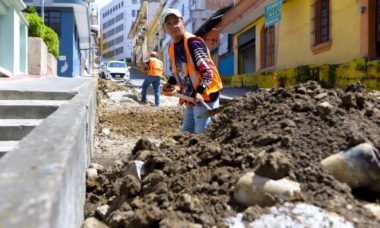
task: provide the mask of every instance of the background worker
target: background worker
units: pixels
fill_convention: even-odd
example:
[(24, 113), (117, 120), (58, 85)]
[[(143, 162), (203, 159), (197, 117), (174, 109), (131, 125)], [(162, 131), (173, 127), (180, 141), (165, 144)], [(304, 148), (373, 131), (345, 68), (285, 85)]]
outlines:
[(167, 8), (161, 15), (160, 21), (164, 30), (172, 39), (168, 52), (172, 62), (174, 76), (170, 77), (163, 89), (171, 90), (178, 83), (181, 93), (195, 98), (195, 103), (180, 100), (180, 104), (185, 103), (186, 107), (184, 114), (184, 119), (181, 131), (200, 133), (204, 133), (206, 127), (212, 118), (198, 118), (199, 115), (207, 111), (205, 107), (199, 104), (200, 101), (205, 101), (211, 109), (219, 107), (219, 96), (222, 89), (222, 84), (220, 76), (216, 67), (211, 58), (210, 53), (204, 41), (200, 38), (184, 30), (184, 22), (181, 14), (177, 9)]
[(146, 103), (146, 100), (147, 90), (151, 83), (153, 85), (155, 100), (155, 106), (159, 106), (160, 102), (160, 78), (163, 77), (163, 65), (162, 61), (157, 58), (157, 53), (153, 51), (149, 54), (150, 57), (148, 61), (147, 63), (146, 61), (146, 69), (148, 76), (144, 81), (142, 85), (141, 100), (142, 103)]

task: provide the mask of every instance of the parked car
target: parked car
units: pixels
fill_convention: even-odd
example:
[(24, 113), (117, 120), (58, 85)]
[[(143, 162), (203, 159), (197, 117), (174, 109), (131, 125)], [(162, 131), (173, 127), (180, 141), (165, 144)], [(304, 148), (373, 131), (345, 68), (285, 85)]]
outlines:
[(106, 66), (105, 72), (105, 78), (109, 80), (113, 79), (114, 80), (121, 80), (125, 82), (126, 81), (130, 79), (130, 75), (129, 68), (125, 62), (121, 61), (109, 61)]

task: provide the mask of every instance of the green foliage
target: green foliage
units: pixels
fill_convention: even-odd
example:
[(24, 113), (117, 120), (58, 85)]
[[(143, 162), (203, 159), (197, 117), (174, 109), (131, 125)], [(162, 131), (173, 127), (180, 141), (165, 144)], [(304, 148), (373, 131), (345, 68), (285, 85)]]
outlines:
[(38, 37), (42, 38), (45, 34), (45, 26), (43, 22), (41, 17), (39, 17), (37, 13), (27, 13), (26, 12), (25, 17), (29, 24), (28, 32), (30, 37)]
[(45, 29), (45, 34), (43, 38), (44, 41), (50, 53), (54, 55), (57, 59), (59, 55), (59, 41), (57, 33), (52, 29), (51, 28), (46, 26)]
[(52, 29), (44, 24), (42, 18), (38, 16), (37, 12), (36, 12), (35, 8), (29, 7), (27, 11), (31, 13), (25, 13), (25, 17), (27, 20), (29, 24), (28, 32), (30, 37), (38, 37), (42, 39), (45, 43), (47, 47), (49, 52), (55, 56), (57, 58), (59, 55), (59, 39), (57, 33)]
[(27, 8), (27, 12), (30, 14), (37, 14), (37, 11), (35, 6), (28, 6)]

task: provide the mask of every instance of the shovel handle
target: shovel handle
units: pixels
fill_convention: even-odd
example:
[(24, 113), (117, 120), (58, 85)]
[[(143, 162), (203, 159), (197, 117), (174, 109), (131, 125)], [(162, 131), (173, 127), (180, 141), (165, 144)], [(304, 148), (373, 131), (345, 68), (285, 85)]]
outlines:
[[(180, 93), (176, 93), (172, 95), (179, 98), (180, 98), (193, 103), (195, 104), (196, 103), (194, 98), (192, 97), (187, 96)], [(212, 110), (205, 101), (201, 100), (199, 102), (208, 110)]]
[(202, 100), (198, 101), (208, 110), (212, 110), (206, 102)]

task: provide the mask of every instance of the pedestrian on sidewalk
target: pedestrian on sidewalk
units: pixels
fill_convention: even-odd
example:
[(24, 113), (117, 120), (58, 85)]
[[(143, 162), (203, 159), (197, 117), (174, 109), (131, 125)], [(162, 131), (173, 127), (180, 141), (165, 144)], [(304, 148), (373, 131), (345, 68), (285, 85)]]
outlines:
[(210, 53), (204, 41), (199, 37), (185, 31), (183, 18), (180, 12), (176, 9), (168, 8), (161, 15), (160, 21), (164, 30), (172, 39), (168, 52), (172, 62), (172, 68), (173, 74), (163, 88), (164, 90), (169, 90), (178, 84), (181, 93), (194, 98), (196, 103), (193, 103), (180, 99), (180, 104), (186, 105), (181, 131), (196, 133), (204, 133), (207, 126), (210, 122), (211, 118), (198, 118), (199, 115), (207, 111), (205, 107), (199, 104), (203, 101), (212, 109), (219, 107), (219, 98), (222, 87), (222, 82), (217, 69), (211, 58)]
[(157, 52), (153, 51), (149, 54), (150, 57), (148, 61), (146, 62), (146, 66), (145, 70), (146, 70), (148, 76), (144, 81), (142, 85), (141, 100), (142, 103), (146, 103), (146, 100), (147, 90), (151, 83), (153, 85), (155, 101), (155, 106), (159, 107), (160, 103), (160, 80), (162, 76), (163, 78), (163, 65), (162, 61), (157, 58)]

